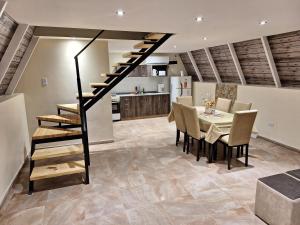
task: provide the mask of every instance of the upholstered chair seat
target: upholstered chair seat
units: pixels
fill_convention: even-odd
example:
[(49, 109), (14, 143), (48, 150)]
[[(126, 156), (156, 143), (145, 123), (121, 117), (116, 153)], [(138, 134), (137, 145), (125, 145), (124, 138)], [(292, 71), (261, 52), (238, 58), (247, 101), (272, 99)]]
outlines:
[(200, 130), (200, 125), (198, 117), (196, 108), (184, 105), (181, 105), (182, 110), (183, 112), (184, 120), (186, 125), (187, 133), (187, 155), (189, 152), (189, 139), (192, 138), (192, 140), (198, 140), (197, 159), (198, 162), (200, 158), (200, 152), (202, 149), (202, 145), (204, 145), (205, 133)]
[(182, 110), (180, 104), (173, 102), (172, 103), (172, 108), (174, 113), (174, 117), (176, 126), (176, 146), (178, 145), (180, 137), (180, 133), (181, 131), (184, 135), (184, 140), (183, 151), (185, 151), (186, 141), (187, 137), (186, 130), (186, 125), (184, 119)]
[(233, 119), (233, 122), (230, 131), (229, 135), (222, 136), (219, 140), (220, 141), (224, 144), (224, 152), (226, 152), (227, 147), (228, 149), (227, 159), (228, 161), (228, 169), (230, 169), (230, 165), (232, 156), (232, 151), (233, 147), (237, 147), (238, 149), (244, 146), (246, 147), (245, 161), (245, 165), (248, 166), (248, 152), (249, 144), (253, 127), (257, 113), (257, 110), (246, 110), (244, 111), (239, 111), (235, 112)]
[(231, 104), (231, 100), (229, 99), (222, 98), (218, 98), (217, 101), (215, 109), (221, 111), (225, 112), (229, 112)]
[(231, 108), (230, 113), (234, 113), (238, 111), (250, 110), (252, 105), (252, 103), (246, 103), (235, 101), (232, 107)]

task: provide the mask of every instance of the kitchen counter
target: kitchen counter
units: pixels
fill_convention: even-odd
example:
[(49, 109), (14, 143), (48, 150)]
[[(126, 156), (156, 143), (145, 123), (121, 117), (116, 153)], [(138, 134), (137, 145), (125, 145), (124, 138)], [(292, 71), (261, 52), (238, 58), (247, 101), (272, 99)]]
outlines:
[(140, 93), (141, 94), (129, 93), (115, 93), (111, 95), (113, 96), (125, 97), (138, 96), (145, 96), (160, 95), (168, 95), (171, 93), (167, 92), (147, 92), (142, 94)]

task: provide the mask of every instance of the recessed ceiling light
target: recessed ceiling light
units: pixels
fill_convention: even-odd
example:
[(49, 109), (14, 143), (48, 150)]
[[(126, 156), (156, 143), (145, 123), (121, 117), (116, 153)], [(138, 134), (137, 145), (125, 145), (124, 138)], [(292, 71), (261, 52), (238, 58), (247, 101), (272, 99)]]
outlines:
[(203, 40), (207, 40), (207, 37), (203, 37)]
[(203, 17), (199, 16), (195, 18), (195, 21), (198, 22), (202, 22), (203, 21)]
[(262, 26), (267, 24), (269, 22), (266, 20), (262, 20), (262, 22), (261, 20), (259, 24)]
[(177, 46), (176, 45), (173, 46), (176, 50)]
[(122, 9), (118, 9), (116, 12), (117, 15), (120, 16), (120, 17), (124, 15), (125, 13)]

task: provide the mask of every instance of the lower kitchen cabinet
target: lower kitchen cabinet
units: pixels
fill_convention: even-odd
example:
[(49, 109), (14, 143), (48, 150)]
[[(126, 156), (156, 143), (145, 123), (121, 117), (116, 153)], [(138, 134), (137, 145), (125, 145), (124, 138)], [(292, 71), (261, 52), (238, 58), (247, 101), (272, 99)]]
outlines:
[(133, 96), (121, 96), (120, 99), (120, 103), (121, 119), (131, 119), (148, 117), (164, 115), (168, 114), (170, 110), (170, 96), (165, 94), (166, 95), (155, 95)]

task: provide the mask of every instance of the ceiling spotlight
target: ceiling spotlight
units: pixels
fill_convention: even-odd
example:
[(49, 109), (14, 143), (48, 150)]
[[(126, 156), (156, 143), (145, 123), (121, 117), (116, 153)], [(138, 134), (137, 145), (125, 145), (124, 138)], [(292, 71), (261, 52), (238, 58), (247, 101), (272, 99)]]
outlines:
[(204, 39), (206, 42), (207, 38), (208, 37), (203, 37), (203, 41)]
[(176, 45), (173, 46), (176, 50), (177, 46)]
[(195, 21), (198, 22), (202, 22), (203, 21), (203, 17), (199, 16), (195, 18)]
[(116, 12), (117, 15), (120, 16), (120, 17), (124, 15), (125, 13), (122, 9), (118, 9)]
[(269, 22), (266, 20), (262, 20), (262, 22), (261, 20), (259, 24), (262, 26), (267, 24)]

